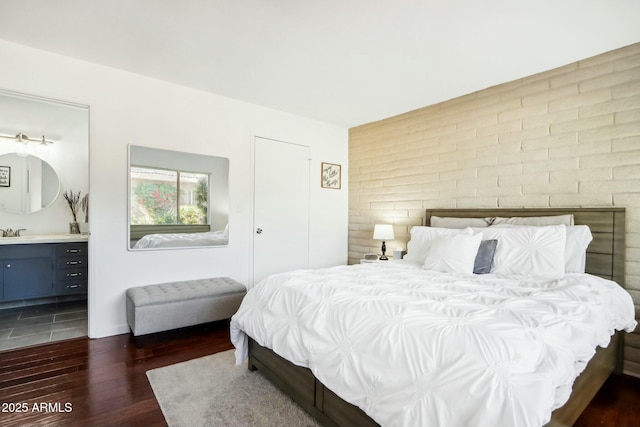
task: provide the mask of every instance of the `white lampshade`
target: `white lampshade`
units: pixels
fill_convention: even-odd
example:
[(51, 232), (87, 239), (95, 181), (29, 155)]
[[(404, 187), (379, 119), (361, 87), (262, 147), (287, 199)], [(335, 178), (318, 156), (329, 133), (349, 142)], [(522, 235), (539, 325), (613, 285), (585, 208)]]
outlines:
[(394, 235), (393, 226), (389, 224), (376, 224), (374, 227), (373, 239), (380, 240), (390, 240), (394, 239)]

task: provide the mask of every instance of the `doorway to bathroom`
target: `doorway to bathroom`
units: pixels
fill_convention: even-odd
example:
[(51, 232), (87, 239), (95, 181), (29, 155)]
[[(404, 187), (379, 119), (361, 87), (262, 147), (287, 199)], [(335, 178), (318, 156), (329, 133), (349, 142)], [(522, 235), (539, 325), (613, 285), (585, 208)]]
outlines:
[(4, 90), (0, 90), (0, 351), (88, 335), (88, 301), (89, 135), (89, 106)]

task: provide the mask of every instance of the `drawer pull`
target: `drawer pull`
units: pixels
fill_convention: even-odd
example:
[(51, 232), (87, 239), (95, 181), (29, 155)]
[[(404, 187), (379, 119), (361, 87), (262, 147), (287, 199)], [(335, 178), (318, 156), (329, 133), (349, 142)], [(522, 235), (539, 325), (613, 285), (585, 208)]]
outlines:
[(69, 289), (76, 289), (81, 287), (83, 285), (77, 284), (73, 285), (67, 285), (66, 287)]
[(67, 273), (66, 277), (77, 277), (83, 275), (80, 273)]
[(82, 251), (79, 249), (67, 249), (66, 252), (69, 253), (79, 253)]
[(77, 265), (82, 263), (82, 261), (67, 261), (66, 264), (69, 265)]
[(11, 264), (6, 264), (6, 268), (11, 268)]

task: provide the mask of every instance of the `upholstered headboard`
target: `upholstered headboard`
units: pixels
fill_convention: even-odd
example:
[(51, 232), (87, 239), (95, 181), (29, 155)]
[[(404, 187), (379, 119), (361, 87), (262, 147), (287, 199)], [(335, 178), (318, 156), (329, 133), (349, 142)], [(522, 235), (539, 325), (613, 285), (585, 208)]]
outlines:
[(573, 214), (575, 225), (588, 225), (594, 237), (587, 250), (586, 272), (598, 276), (615, 281), (624, 287), (625, 265), (625, 208), (523, 208), (521, 209), (427, 209), (425, 224), (430, 225), (430, 216), (466, 218), (487, 217), (523, 217)]

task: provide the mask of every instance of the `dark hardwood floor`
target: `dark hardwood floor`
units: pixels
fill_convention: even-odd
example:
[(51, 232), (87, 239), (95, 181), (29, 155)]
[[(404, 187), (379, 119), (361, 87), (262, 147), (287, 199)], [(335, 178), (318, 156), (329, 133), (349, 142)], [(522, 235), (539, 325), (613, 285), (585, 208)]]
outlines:
[[(143, 349), (137, 348), (129, 334), (93, 340), (81, 338), (22, 349), (0, 352), (0, 426), (158, 426), (167, 426), (145, 373), (151, 369), (231, 349), (227, 320), (198, 328), (160, 335), (147, 342)], [(624, 376), (613, 376), (606, 384), (573, 427), (640, 427), (640, 379)]]
[[(147, 342), (144, 348), (137, 348), (129, 334), (93, 340), (85, 339), (76, 339), (0, 353), (0, 414), (0, 426), (35, 426), (42, 425), (65, 426), (167, 426), (146, 376), (148, 370), (204, 356), (233, 348), (230, 342), (228, 321), (222, 321), (199, 328), (161, 335)], [(51, 406), (38, 412), (42, 404)]]
[(576, 422), (573, 427), (640, 427), (640, 378), (631, 377), (624, 375), (612, 375), (603, 386)]

